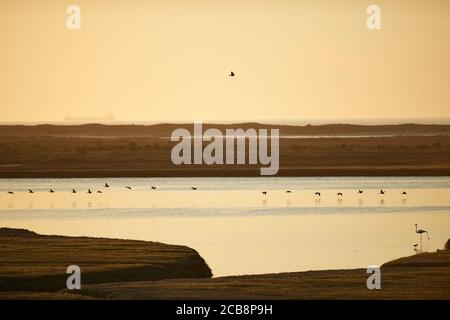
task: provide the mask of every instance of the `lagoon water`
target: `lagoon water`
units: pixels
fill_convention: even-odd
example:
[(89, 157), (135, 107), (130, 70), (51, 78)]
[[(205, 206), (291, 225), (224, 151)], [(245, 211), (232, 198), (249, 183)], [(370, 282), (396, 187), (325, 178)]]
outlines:
[[(420, 237), (415, 233), (414, 224), (430, 232), (430, 241), (425, 235), (422, 240), (422, 251), (433, 251), (442, 247), (450, 236), (450, 177), (314, 177), (308, 178), (263, 177), (259, 178), (132, 178), (82, 179), (0, 179), (0, 227), (26, 228), (43, 234), (104, 237), (147, 240), (186, 245), (195, 249), (204, 257), (216, 276), (300, 271), (326, 269), (357, 268), (378, 265), (399, 257), (415, 254), (413, 244), (417, 244), (420, 251)], [(383, 195), (378, 193), (381, 188), (387, 192)], [(357, 193), (358, 189), (364, 189), (364, 194)], [(315, 196), (316, 191), (321, 193), (320, 197)], [(110, 188), (103, 187), (106, 181)], [(152, 191), (151, 185), (158, 187)], [(27, 193), (30, 188), (35, 193)], [(78, 193), (70, 193), (75, 188)], [(93, 194), (86, 193), (89, 188)], [(343, 196), (336, 196), (341, 191)], [(49, 193), (51, 187), (55, 192)]]

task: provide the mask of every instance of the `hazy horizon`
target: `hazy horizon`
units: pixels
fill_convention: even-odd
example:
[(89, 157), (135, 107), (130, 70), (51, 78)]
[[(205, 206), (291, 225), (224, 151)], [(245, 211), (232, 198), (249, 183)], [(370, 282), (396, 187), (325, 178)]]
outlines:
[[(338, 119), (393, 119), (450, 118), (450, 92), (447, 87), (450, 80), (450, 1), (441, 0), (400, 2), (380, 0), (375, 3), (381, 8), (381, 30), (368, 30), (366, 26), (368, 2), (349, 0), (330, 3), (324, 0), (282, 1), (269, 0), (256, 5), (253, 1), (203, 1), (156, 0), (144, 2), (138, 0), (76, 1), (81, 10), (81, 30), (67, 30), (66, 25), (68, 3), (49, 0), (4, 1), (0, 2), (0, 106), (0, 120), (4, 122), (59, 122), (67, 116), (97, 117), (112, 112), (120, 121), (179, 122), (201, 120), (205, 122), (257, 121), (266, 122)], [(234, 71), (237, 77), (228, 77), (229, 71)]]

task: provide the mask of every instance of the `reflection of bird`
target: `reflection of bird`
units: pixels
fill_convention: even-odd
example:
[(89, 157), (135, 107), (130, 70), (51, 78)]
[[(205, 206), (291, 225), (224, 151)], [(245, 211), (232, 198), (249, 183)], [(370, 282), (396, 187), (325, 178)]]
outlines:
[(264, 195), (267, 195), (267, 192), (266, 191), (262, 191), (263, 196)]
[(155, 188), (157, 187), (152, 185), (151, 187), (153, 190), (157, 189)]
[(234, 77), (235, 75), (233, 71), (231, 71), (229, 75), (230, 77)]
[(402, 193), (402, 195), (406, 195), (407, 194), (404, 190)]
[(417, 229), (418, 225), (416, 223), (415, 225), (416, 229), (416, 233), (420, 234), (421, 239), (422, 238), (422, 234), (424, 233), (428, 234), (427, 235), (428, 240), (430, 240), (428, 232), (426, 230), (420, 229), (419, 230)]
[(14, 192), (10, 191), (8, 191), (8, 194), (14, 194)]
[(133, 189), (129, 186), (125, 187), (130, 190)]
[(340, 196), (344, 195), (340, 192), (336, 194), (339, 196)]
[(33, 190), (29, 189), (28, 190), (29, 193), (34, 193)]
[(87, 192), (89, 194), (91, 194), (92, 192), (89, 188)]
[(197, 188), (195, 187), (191, 187), (192, 190), (197, 190)]
[(54, 193), (54, 190), (52, 189), (49, 190), (50, 193)]
[(109, 184), (107, 183), (105, 183), (104, 187), (108, 188), (109, 186)]
[(321, 196), (320, 192), (315, 192), (315, 195), (320, 197)]
[(386, 192), (383, 190), (381, 188), (379, 194), (384, 194)]
[(361, 194), (363, 193), (363, 190), (358, 190), (358, 193)]
[(74, 189), (72, 189), (72, 193), (76, 193), (76, 190)]

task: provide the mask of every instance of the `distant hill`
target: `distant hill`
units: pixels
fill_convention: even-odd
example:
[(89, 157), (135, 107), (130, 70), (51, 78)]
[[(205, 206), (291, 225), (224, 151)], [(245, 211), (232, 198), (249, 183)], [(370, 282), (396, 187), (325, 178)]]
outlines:
[[(95, 124), (73, 125), (0, 125), (0, 137), (16, 137), (63, 136), (67, 137), (71, 136), (78, 137), (137, 137), (141, 136), (152, 137), (167, 137), (171, 135), (172, 131), (178, 128), (185, 128), (192, 130), (193, 126), (189, 123), (181, 124), (168, 124), (144, 125), (113, 125)], [(312, 125), (299, 126), (283, 125), (270, 125), (255, 123), (237, 123), (233, 124), (203, 124), (204, 130), (211, 127), (219, 129), (223, 131), (227, 128), (241, 128), (245, 129), (252, 128), (258, 129), (263, 128), (280, 128), (280, 135), (295, 136), (315, 136), (313, 135), (336, 136), (385, 135), (450, 135), (450, 125), (400, 124), (402, 125), (364, 125), (342, 124)]]

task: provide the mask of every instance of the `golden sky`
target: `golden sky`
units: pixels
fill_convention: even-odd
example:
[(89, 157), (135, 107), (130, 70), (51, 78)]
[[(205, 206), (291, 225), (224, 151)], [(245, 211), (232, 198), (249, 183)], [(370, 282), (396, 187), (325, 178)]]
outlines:
[[(142, 0), (0, 0), (0, 121), (62, 121), (65, 116), (96, 117), (112, 112), (119, 121), (161, 121), (224, 120), (265, 121), (310, 119), (450, 117), (450, 0), (413, 1), (381, 1), (267, 0), (263, 1), (235, 0), (179, 0), (146, 1)], [(367, 8), (371, 3), (381, 7), (382, 29), (375, 31), (366, 29)], [(66, 29), (66, 7), (71, 4), (79, 5), (81, 12), (81, 30)], [(232, 69), (238, 75), (233, 78), (227, 76)]]

